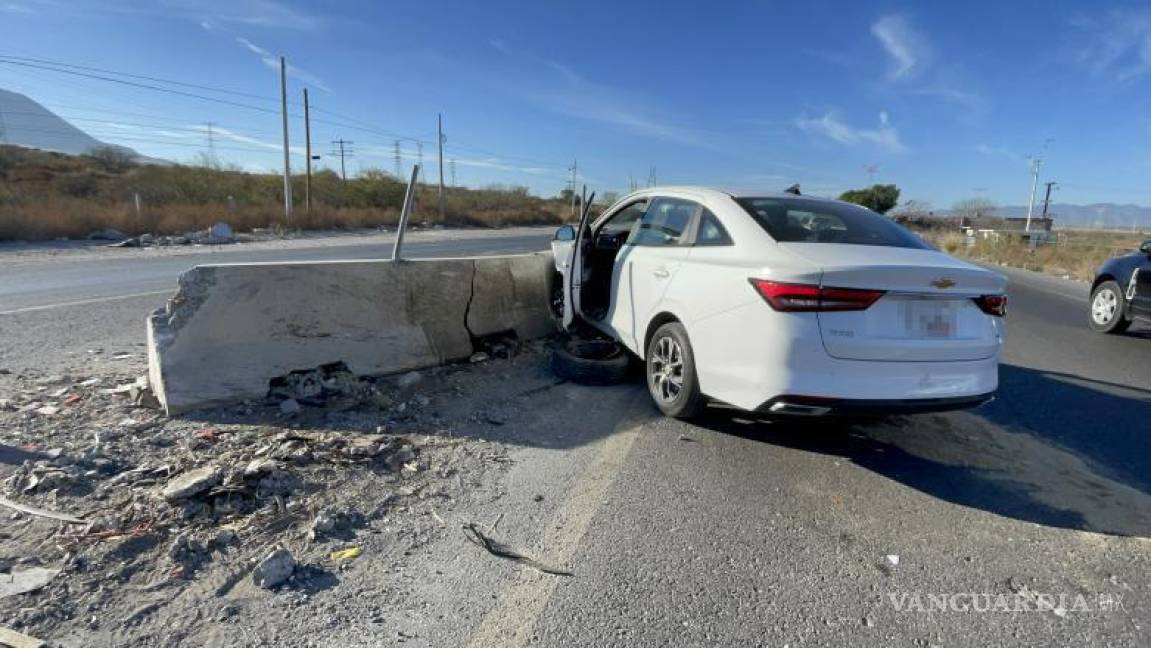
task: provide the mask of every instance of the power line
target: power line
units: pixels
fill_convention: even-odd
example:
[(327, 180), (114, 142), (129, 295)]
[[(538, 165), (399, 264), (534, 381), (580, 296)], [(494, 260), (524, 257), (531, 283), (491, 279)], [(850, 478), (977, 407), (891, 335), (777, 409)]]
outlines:
[(0, 55), (0, 60), (6, 60), (29, 63), (34, 63), (88, 71), (145, 80), (190, 88), (198, 89), (273, 102), (278, 100), (274, 97), (244, 92), (213, 86), (190, 83), (146, 75), (123, 72), (107, 69), (36, 58), (5, 55)]
[(26, 67), (39, 69), (99, 80), (181, 96), (249, 109), (271, 114), (278, 114), (279, 111), (234, 101), (212, 97), (146, 84), (76, 71), (56, 68), (36, 64), (0, 59), (0, 64)]

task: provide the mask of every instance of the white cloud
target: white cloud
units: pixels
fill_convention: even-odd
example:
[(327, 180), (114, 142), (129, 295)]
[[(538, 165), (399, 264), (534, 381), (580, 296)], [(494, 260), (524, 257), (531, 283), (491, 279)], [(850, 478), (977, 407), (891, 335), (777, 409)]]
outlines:
[(186, 16), (216, 24), (223, 24), (303, 31), (315, 29), (320, 25), (320, 18), (274, 0), (163, 0), (162, 5), (166, 10)]
[[(520, 93), (552, 111), (567, 116), (611, 125), (638, 135), (674, 143), (710, 149), (716, 147), (709, 135), (674, 123), (674, 119), (633, 93), (588, 80), (564, 64), (515, 49), (498, 39), (490, 39), (489, 44), (502, 53), (527, 64), (532, 81), (529, 85), (519, 87)], [(545, 77), (539, 73), (544, 70), (550, 71)]]
[(0, 12), (12, 13), (29, 14), (35, 13), (33, 9), (23, 4), (9, 2), (5, 3), (0, 3)]
[(994, 146), (981, 143), (975, 146), (976, 151), (984, 155), (996, 157), (1002, 157), (1016, 161), (1022, 161), (1024, 157), (1005, 147)]
[(887, 111), (879, 111), (877, 128), (859, 128), (853, 127), (843, 121), (832, 111), (817, 117), (811, 117), (805, 113), (796, 119), (795, 123), (798, 128), (809, 134), (849, 146), (868, 144), (892, 152), (902, 152), (906, 150), (895, 127), (891, 125)]
[(1151, 10), (1121, 10), (1115, 9), (1098, 18), (1080, 18), (1074, 25), (1086, 32), (1086, 41), (1077, 52), (1077, 60), (1091, 69), (1094, 73), (1113, 75), (1117, 81), (1126, 81), (1151, 71)]
[[(270, 68), (278, 71), (280, 67), (279, 57), (267, 50), (242, 37), (237, 37), (235, 40), (251, 52), (259, 57), (264, 64)], [(288, 62), (286, 70), (288, 76), (297, 79), (309, 86), (317, 88), (326, 92), (331, 92), (330, 88), (317, 76), (293, 65)]]
[(894, 64), (889, 72), (889, 78), (895, 80), (909, 78), (918, 74), (928, 66), (930, 57), (930, 49), (925, 38), (902, 16), (894, 14), (882, 17), (871, 25), (871, 32), (878, 40)]

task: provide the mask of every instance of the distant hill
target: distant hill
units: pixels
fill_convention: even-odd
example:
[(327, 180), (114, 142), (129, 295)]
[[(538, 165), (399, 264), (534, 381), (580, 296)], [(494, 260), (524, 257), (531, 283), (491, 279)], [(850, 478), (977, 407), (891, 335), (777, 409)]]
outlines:
[(102, 142), (69, 123), (39, 103), (22, 94), (0, 89), (0, 143), (23, 147), (76, 155), (87, 153), (92, 150), (110, 146), (125, 151), (140, 162), (151, 162), (131, 149)]

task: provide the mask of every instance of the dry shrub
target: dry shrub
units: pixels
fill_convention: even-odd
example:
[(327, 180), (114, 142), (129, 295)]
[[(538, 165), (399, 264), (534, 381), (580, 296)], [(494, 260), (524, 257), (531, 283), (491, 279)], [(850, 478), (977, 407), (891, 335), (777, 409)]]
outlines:
[[(303, 209), (304, 179), (293, 177), (294, 215), (289, 223), (284, 216), (282, 202), (282, 178), (277, 175), (244, 173), (234, 169), (181, 166), (110, 166), (106, 160), (83, 156), (71, 156), (0, 146), (0, 240), (28, 240), (83, 237), (99, 229), (113, 228), (128, 234), (178, 234), (205, 228), (222, 220), (238, 231), (271, 226), (295, 229), (348, 229), (396, 225), (407, 185), (386, 173), (371, 170), (345, 182), (329, 170), (315, 173), (312, 182), (312, 208), (309, 214)], [(533, 196), (523, 187), (491, 187), (483, 189), (445, 188), (443, 218), (438, 211), (438, 188), (428, 184), (418, 186), (412, 222), (481, 228), (561, 223), (569, 208), (564, 201)], [(134, 196), (140, 195), (141, 209), (137, 215)]]

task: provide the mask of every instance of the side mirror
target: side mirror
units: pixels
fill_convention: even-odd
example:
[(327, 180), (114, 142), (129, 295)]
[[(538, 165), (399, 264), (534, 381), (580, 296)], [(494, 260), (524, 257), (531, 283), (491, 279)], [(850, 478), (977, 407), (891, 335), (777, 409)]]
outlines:
[(1142, 242), (1139, 248), (1139, 251), (1145, 254), (1151, 255), (1151, 240), (1146, 240)]
[(558, 241), (574, 241), (575, 237), (575, 230), (573, 226), (566, 224), (557, 229), (553, 237), (553, 240)]

